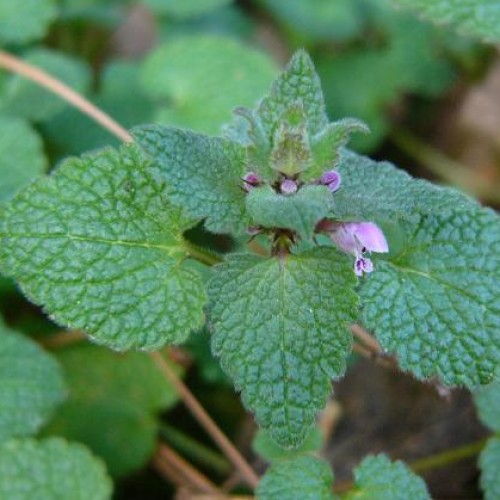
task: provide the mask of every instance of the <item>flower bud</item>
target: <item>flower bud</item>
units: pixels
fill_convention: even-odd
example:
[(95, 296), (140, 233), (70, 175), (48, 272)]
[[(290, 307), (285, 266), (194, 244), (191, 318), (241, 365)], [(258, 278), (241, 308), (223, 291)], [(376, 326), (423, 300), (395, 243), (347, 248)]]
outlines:
[(248, 192), (255, 187), (259, 186), (261, 182), (261, 180), (257, 173), (252, 172), (248, 172), (242, 179), (244, 183), (243, 186), (244, 190)]
[(289, 195), (293, 194), (297, 191), (298, 187), (296, 182), (290, 179), (286, 179), (281, 183), (280, 188), (281, 193), (285, 195)]
[(332, 193), (337, 191), (340, 187), (341, 183), (341, 177), (338, 172), (334, 170), (329, 170), (331, 171), (327, 171), (321, 176), (320, 181), (321, 184), (327, 186)]

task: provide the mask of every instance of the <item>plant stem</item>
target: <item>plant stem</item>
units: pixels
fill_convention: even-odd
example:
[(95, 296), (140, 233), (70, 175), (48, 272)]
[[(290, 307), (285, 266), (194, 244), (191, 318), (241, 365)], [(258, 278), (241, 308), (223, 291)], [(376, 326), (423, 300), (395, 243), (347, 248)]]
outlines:
[(488, 439), (484, 438), (475, 442), (454, 448), (445, 451), (410, 463), (411, 469), (416, 472), (422, 472), (433, 469), (446, 466), (452, 463), (477, 455), (484, 447)]
[(172, 446), (200, 463), (209, 467), (218, 473), (223, 474), (228, 474), (231, 468), (230, 464), (225, 458), (206, 446), (193, 439), (176, 428), (164, 423), (160, 427), (160, 435)]
[(105, 113), (79, 94), (63, 83), (50, 75), (43, 70), (21, 60), (13, 55), (0, 49), (0, 66), (12, 72), (22, 76), (32, 81), (54, 93), (84, 113), (121, 140), (128, 143), (133, 142), (132, 136), (121, 126)]
[(180, 396), (184, 403), (196, 419), (212, 438), (221, 450), (239, 471), (242, 477), (251, 488), (256, 488), (260, 478), (257, 475), (240, 453), (219, 428), (187, 387), (166, 362), (159, 352), (152, 352), (150, 355), (161, 371), (173, 386)]
[(182, 246), (187, 253), (193, 258), (209, 266), (213, 266), (223, 261), (223, 259), (218, 255), (208, 250), (198, 246), (186, 240), (183, 240)]
[(48, 349), (57, 349), (66, 347), (70, 345), (84, 341), (88, 339), (87, 335), (83, 331), (77, 330), (64, 330), (48, 336), (38, 339), (38, 342), (44, 347)]
[(160, 444), (153, 458), (152, 462), (156, 469), (165, 477), (179, 488), (187, 488), (196, 490), (202, 493), (206, 493), (212, 495), (217, 495), (213, 498), (223, 497), (222, 492), (209, 479), (187, 462), (171, 448), (166, 445)]

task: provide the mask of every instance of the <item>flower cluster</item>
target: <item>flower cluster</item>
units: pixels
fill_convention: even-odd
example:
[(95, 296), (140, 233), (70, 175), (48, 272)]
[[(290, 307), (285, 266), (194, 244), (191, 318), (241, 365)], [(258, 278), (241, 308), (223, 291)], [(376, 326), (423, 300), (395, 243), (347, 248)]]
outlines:
[[(387, 253), (389, 249), (385, 236), (379, 226), (372, 222), (338, 222), (325, 219), (318, 224), (317, 231), (328, 233), (332, 242), (342, 251), (355, 256), (354, 271), (357, 276), (361, 276), (365, 273), (371, 273), (374, 269), (373, 263), (367, 255), (372, 252), (381, 253)], [(313, 184), (325, 185), (333, 193), (337, 192), (341, 185), (341, 176), (336, 170), (328, 170)], [(285, 196), (293, 195), (299, 188), (301, 184), (295, 179), (284, 177), (275, 185), (276, 191)], [(243, 178), (243, 189), (247, 192), (264, 184), (259, 175), (253, 172), (249, 172)], [(249, 233), (253, 236), (261, 232), (262, 228), (250, 228)]]

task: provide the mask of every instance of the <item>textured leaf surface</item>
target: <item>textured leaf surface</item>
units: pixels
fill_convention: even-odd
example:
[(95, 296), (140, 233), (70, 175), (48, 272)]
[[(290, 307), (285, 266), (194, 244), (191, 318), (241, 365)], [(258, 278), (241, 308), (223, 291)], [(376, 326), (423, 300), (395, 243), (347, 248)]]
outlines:
[(43, 37), (48, 29), (49, 25), (56, 16), (57, 11), (54, 0), (24, 0), (21, 2), (17, 2), (10, 0), (0, 0), (0, 42), (17, 44), (29, 42)]
[(12, 437), (19, 437), (35, 434), (52, 415), (55, 409), (63, 400), (66, 393), (65, 386), (60, 368), (55, 359), (49, 354), (44, 352), (37, 344), (21, 335), (9, 330), (0, 323), (0, 442)]
[(151, 7), (153, 11), (159, 14), (169, 15), (176, 18), (183, 19), (201, 15), (228, 4), (232, 2), (232, 0), (160, 0), (144, 0), (145, 4)]
[(0, 266), (6, 274), (16, 279), (30, 299), (42, 305), (57, 322), (89, 333), (97, 342), (122, 350), (132, 347), (155, 349), (165, 344), (184, 340), (191, 329), (199, 327), (203, 319), (202, 309), (205, 299), (202, 281), (198, 274), (182, 263), (186, 253), (183, 248), (182, 231), (192, 224), (167, 203), (165, 186), (158, 171), (147, 163), (135, 147), (125, 147), (119, 151), (109, 149), (77, 159), (69, 159), (49, 177), (43, 178), (23, 190), (0, 215)]
[(396, 4), (401, 6), (410, 8), (419, 13), (427, 19), (440, 24), (450, 24), (461, 32), (465, 34), (471, 35), (493, 43), (500, 42), (500, 3), (496, 0), (395, 0)]
[(489, 440), (486, 446), (481, 453), (479, 459), (479, 465), (481, 472), (480, 484), (485, 494), (485, 500), (495, 500), (500, 498), (500, 440), (497, 436)]
[[(5, 108), (8, 112), (29, 120), (38, 121), (47, 119), (62, 111), (68, 104), (58, 96), (35, 83), (23, 77), (14, 75), (7, 81), (5, 89)], [(90, 82), (90, 72), (88, 67), (81, 61), (58, 52), (45, 49), (36, 49), (26, 54), (25, 58), (27, 62), (44, 70), (54, 77), (60, 80), (78, 92), (83, 93), (87, 90)]]
[(319, 133), (329, 122), (326, 113), (321, 83), (317, 75), (312, 61), (305, 51), (299, 50), (293, 57), (285, 69), (273, 84), (270, 92), (261, 102), (256, 112), (259, 118), (267, 136), (270, 137), (284, 112), (298, 102), (302, 103), (308, 122), (308, 130), (311, 135)]
[(492, 430), (496, 432), (500, 432), (500, 379), (498, 374), (491, 383), (478, 389), (474, 394), (475, 404), (478, 411), (478, 414), (482, 422)]
[(241, 391), (244, 404), (255, 413), (258, 422), (278, 444), (284, 447), (296, 447), (301, 444), (314, 420), (315, 413), (324, 406), (330, 390), (331, 379), (339, 377), (345, 369), (345, 359), (350, 350), (351, 339), (347, 326), (355, 317), (357, 298), (353, 291), (356, 281), (349, 259), (330, 248), (320, 248), (297, 256), (289, 256), (282, 260), (277, 258), (265, 259), (251, 255), (236, 255), (220, 266), (209, 285), (210, 319), (213, 330), (212, 344), (213, 352), (221, 357), (222, 367), (235, 382), (236, 389)]
[[(267, 89), (277, 74), (276, 65), (269, 56), (240, 43), (231, 38), (212, 35), (180, 37), (159, 47), (145, 61), (142, 78), (145, 90), (158, 101), (159, 113), (156, 122), (190, 128), (201, 132), (217, 134), (220, 130), (222, 124), (231, 120), (233, 109), (239, 106), (254, 106)], [(208, 2), (196, 2), (201, 6)], [(189, 2), (181, 2), (185, 5)]]
[(0, 115), (0, 201), (4, 201), (11, 197), (16, 191), (35, 177), (43, 172), (46, 166), (46, 161), (43, 149), (43, 144), (41, 139), (28, 123), (15, 117), (8, 117), (4, 115)]
[(382, 455), (366, 457), (355, 469), (354, 473), (356, 488), (345, 496), (346, 500), (352, 500), (356, 499), (363, 500), (429, 500), (430, 498), (424, 481), (410, 470), (407, 466), (400, 461), (391, 462), (386, 456)]
[(295, 194), (287, 196), (276, 193), (272, 188), (267, 186), (254, 189), (247, 195), (246, 204), (248, 214), (252, 219), (252, 224), (269, 228), (285, 228), (297, 231), (302, 238), (309, 240), (312, 236), (317, 222), (328, 215), (332, 200), (332, 193), (324, 186), (305, 186)]
[(90, 344), (86, 344), (58, 351), (58, 358), (64, 368), (69, 388), (69, 398), (59, 410), (45, 432), (62, 436), (70, 440), (80, 441), (85, 444), (97, 455), (106, 461), (110, 473), (114, 476), (123, 476), (144, 466), (154, 452), (159, 428), (158, 413), (173, 405), (177, 400), (177, 394), (155, 365), (151, 358), (144, 353), (131, 352), (119, 355), (107, 349)]
[(145, 125), (134, 130), (134, 135), (139, 144), (159, 168), (167, 181), (167, 188), (170, 200), (183, 208), (194, 217), (205, 218), (206, 228), (217, 233), (226, 232), (241, 232), (244, 227), (245, 217), (244, 192), (242, 188), (242, 178), (244, 174), (244, 149), (225, 139), (207, 136), (179, 129), (154, 125)]
[(259, 500), (273, 500), (278, 499), (301, 500), (330, 500), (335, 498), (332, 491), (333, 477), (332, 471), (328, 463), (320, 459), (311, 456), (303, 455), (298, 455), (293, 458), (278, 461), (271, 466), (261, 480), (258, 486), (256, 493)]
[(111, 498), (112, 488), (111, 482), (101, 461), (95, 457), (81, 444), (69, 443), (61, 439), (54, 438), (38, 442), (32, 440), (10, 441), (0, 446), (0, 498), (12, 500), (60, 500), (64, 499), (81, 500), (88, 500), (90, 495), (93, 500), (106, 500)]
[(396, 353), (401, 366), (421, 379), (437, 375), (445, 384), (473, 386), (490, 381), (500, 360), (500, 339), (498, 335), (500, 319), (500, 219), (492, 211), (471, 206), (469, 210), (460, 210), (448, 215), (429, 214), (402, 226), (406, 242), (403, 250), (386, 262), (379, 262), (377, 269), (362, 285), (363, 319), (365, 326), (374, 331), (384, 350)]
[(437, 186), (425, 180), (413, 179), (410, 175), (387, 162), (376, 162), (366, 157), (344, 150), (338, 170), (342, 177), (342, 189), (334, 194), (333, 201), (332, 216), (342, 220), (363, 220), (392, 221), (399, 218), (411, 218), (419, 214), (436, 213), (446, 213), (461, 208), (468, 208), (476, 204), (469, 197), (453, 189)]

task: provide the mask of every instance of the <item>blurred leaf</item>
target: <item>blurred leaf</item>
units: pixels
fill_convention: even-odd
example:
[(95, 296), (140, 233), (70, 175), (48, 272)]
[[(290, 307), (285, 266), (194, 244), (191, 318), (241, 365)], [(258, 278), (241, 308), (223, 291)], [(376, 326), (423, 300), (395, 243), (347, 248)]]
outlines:
[[(139, 83), (139, 64), (130, 62), (120, 61), (108, 64), (103, 71), (100, 91), (89, 97), (97, 106), (112, 117), (125, 128), (129, 128), (140, 123), (146, 123), (152, 121), (154, 107), (152, 101), (146, 94)], [(119, 140), (101, 126), (78, 110), (69, 107), (43, 124), (43, 130), (54, 146), (55, 144), (62, 154), (76, 154), (107, 145), (119, 145)]]
[(258, 500), (274, 500), (278, 499), (297, 500), (332, 500), (337, 497), (333, 494), (333, 473), (329, 464), (323, 460), (309, 455), (296, 455), (287, 459), (280, 460), (272, 464), (260, 481), (256, 491)]
[(500, 438), (494, 437), (489, 439), (487, 444), (481, 453), (479, 459), (479, 465), (481, 472), (480, 482), (481, 487), (485, 494), (485, 500), (497, 500), (500, 496)]
[(171, 16), (180, 19), (184, 19), (205, 14), (222, 6), (229, 5), (234, 0), (141, 0), (147, 5), (157, 14)]
[(472, 35), (490, 43), (496, 43), (500, 42), (500, 3), (496, 0), (394, 0), (395, 4), (411, 9), (420, 14), (425, 18), (438, 24), (449, 24), (455, 28), (460, 32), (468, 35)]
[(0, 203), (6, 200), (14, 195), (17, 190), (45, 171), (47, 162), (44, 153), (42, 140), (32, 127), (24, 120), (18, 118), (0, 114)]
[(31, 300), (44, 306), (54, 320), (71, 328), (84, 330), (97, 342), (122, 350), (133, 348), (154, 350), (168, 343), (179, 343), (186, 339), (191, 329), (199, 328), (203, 322), (204, 286), (198, 273), (184, 264), (187, 253), (181, 233), (195, 223), (168, 203), (162, 174), (147, 162), (135, 146), (128, 145), (118, 151), (109, 148), (93, 154), (69, 159), (49, 176), (40, 179), (20, 192), (2, 212), (0, 220), (0, 264), (4, 274), (14, 277)]
[[(45, 431), (46, 434), (53, 434), (84, 443), (97, 455), (106, 461), (110, 473), (114, 476), (123, 476), (145, 465), (155, 450), (159, 428), (158, 413), (174, 405), (178, 398), (177, 394), (146, 353), (131, 352), (121, 355), (106, 349), (88, 344), (78, 346), (58, 351), (57, 356), (65, 370), (67, 380), (69, 387), (69, 398), (60, 409)], [(179, 372), (178, 367), (173, 367)]]
[[(65, 386), (59, 365), (51, 355), (45, 352), (34, 342), (0, 324), (0, 442), (12, 437), (28, 436), (36, 433), (43, 424), (47, 422), (54, 412), (55, 408), (63, 401), (66, 393)], [(0, 478), (0, 492), (2, 482)], [(9, 498), (4, 497), (0, 494), (0, 498)]]
[(112, 495), (112, 484), (101, 461), (92, 455), (84, 446), (74, 443), (68, 443), (62, 439), (53, 438), (38, 442), (34, 440), (23, 440), (7, 442), (0, 446), (0, 498), (8, 500), (26, 500), (30, 499), (45, 500), (61, 500), (65, 499), (78, 500), (109, 500)]
[(285, 24), (288, 28), (309, 40), (318, 41), (324, 41), (329, 40), (340, 41), (348, 39), (360, 34), (364, 26), (365, 20), (363, 14), (363, 3), (358, 0), (289, 0), (285, 1), (279, 0), (260, 0), (261, 4), (273, 14), (277, 19)]
[[(3, 100), (0, 104), (3, 110), (29, 120), (40, 121), (48, 119), (65, 108), (68, 104), (58, 96), (21, 76), (12, 75), (6, 83)], [(90, 72), (88, 67), (81, 61), (58, 52), (43, 48), (36, 48), (27, 53), (24, 58), (26, 62), (44, 70), (54, 77), (60, 80), (78, 92), (85, 93), (90, 83)]]
[(347, 500), (431, 500), (425, 484), (422, 479), (411, 471), (403, 462), (399, 461), (392, 462), (384, 455), (378, 455), (376, 456), (368, 456), (354, 469), (355, 483), (356, 487), (353, 491), (346, 494), (343, 498)]
[(496, 432), (500, 432), (500, 378), (498, 374), (495, 379), (489, 384), (478, 389), (474, 394), (475, 403), (477, 408), (479, 417), (484, 424), (492, 430)]
[(55, 19), (57, 12), (55, 0), (24, 0), (20, 1), (10, 0), (0, 0), (0, 44), (8, 43), (19, 44), (24, 44), (42, 38), (46, 33), (51, 22)]
[(276, 67), (269, 57), (230, 38), (212, 35), (200, 35), (180, 38), (164, 44), (154, 51), (152, 55), (146, 59), (143, 70), (143, 86), (158, 102), (160, 106), (158, 117), (159, 122), (186, 127), (209, 133), (218, 133), (222, 124), (230, 120), (232, 110), (237, 106), (254, 104), (266, 90), (276, 74)]
[(283, 449), (274, 442), (265, 431), (259, 429), (255, 435), (252, 445), (253, 451), (269, 462), (273, 462), (280, 459), (289, 458), (298, 453), (318, 452), (321, 448), (323, 444), (323, 436), (318, 427), (313, 427), (310, 431), (302, 444), (295, 450), (291, 451)]

